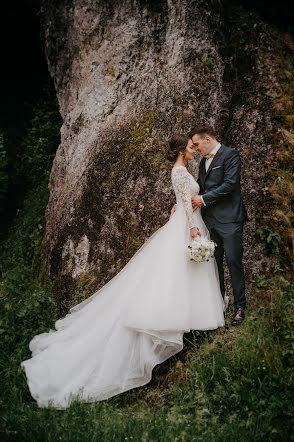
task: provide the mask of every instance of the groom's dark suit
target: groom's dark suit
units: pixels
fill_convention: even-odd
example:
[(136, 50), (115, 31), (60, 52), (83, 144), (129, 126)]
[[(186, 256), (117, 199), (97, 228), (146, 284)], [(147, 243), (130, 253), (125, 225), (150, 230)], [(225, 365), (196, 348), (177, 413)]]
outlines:
[(243, 231), (243, 224), (247, 219), (247, 215), (242, 198), (240, 186), (240, 171), (241, 163), (239, 155), (237, 151), (222, 144), (213, 159), (207, 171), (205, 167), (206, 158), (202, 158), (199, 167), (198, 183), (200, 187), (199, 193), (202, 197), (205, 204), (201, 209), (203, 219), (207, 227), (210, 232), (211, 238), (217, 245), (215, 252), (215, 256), (218, 267), (221, 291), (224, 297), (225, 291), (223, 261), (223, 256), (225, 251), (226, 258), (230, 273), (232, 283), (234, 298), (234, 308), (246, 308), (244, 273), (242, 261), (243, 249), (242, 237)]

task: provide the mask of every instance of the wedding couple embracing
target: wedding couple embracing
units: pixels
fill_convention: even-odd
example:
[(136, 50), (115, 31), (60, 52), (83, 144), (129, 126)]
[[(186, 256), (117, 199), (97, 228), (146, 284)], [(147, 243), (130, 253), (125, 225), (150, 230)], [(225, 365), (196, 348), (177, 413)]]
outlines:
[[(72, 308), (66, 316), (55, 322), (55, 330), (37, 335), (30, 342), (31, 358), (20, 363), (26, 374), (30, 392), (40, 407), (52, 406), (59, 409), (67, 408), (73, 400), (88, 402), (101, 401), (133, 388), (144, 385), (151, 380), (153, 367), (183, 349), (183, 334), (192, 330), (212, 330), (225, 325), (224, 314), (228, 298), (225, 294), (223, 259), (225, 253), (233, 289), (235, 313), (232, 319), (233, 326), (244, 320), (246, 306), (244, 276), (242, 261), (242, 236), (243, 224), (247, 217), (240, 190), (240, 157), (236, 150), (219, 143), (211, 127), (206, 125), (194, 127), (188, 135), (175, 134), (169, 142), (168, 158), (172, 163), (171, 179), (176, 197), (176, 205), (172, 210), (170, 220), (152, 235), (119, 273), (103, 287), (84, 301)], [(216, 244), (214, 257), (206, 261), (195, 263), (188, 258), (187, 248), (194, 238), (209, 238)], [(196, 151), (202, 155), (197, 182), (187, 169), (187, 162), (193, 159)]]

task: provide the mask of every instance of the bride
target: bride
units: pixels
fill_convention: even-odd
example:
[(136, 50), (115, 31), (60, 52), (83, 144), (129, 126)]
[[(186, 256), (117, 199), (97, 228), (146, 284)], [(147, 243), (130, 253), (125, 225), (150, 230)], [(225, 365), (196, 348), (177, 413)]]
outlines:
[(214, 257), (207, 262), (196, 263), (189, 260), (187, 253), (187, 246), (191, 239), (201, 235), (209, 237), (209, 233), (203, 221), (199, 210), (193, 213), (191, 197), (199, 193), (199, 186), (186, 168), (186, 163), (194, 158), (195, 151), (191, 140), (186, 135), (174, 135), (170, 141), (169, 159), (173, 162), (171, 178), (177, 201), (177, 209), (175, 213), (165, 225), (154, 233), (118, 274), (102, 288), (84, 301), (70, 309), (70, 313), (55, 322), (55, 330), (37, 335), (32, 339), (29, 345), (33, 357), (22, 362), (31, 394), (41, 408), (51, 406), (60, 409), (66, 409), (74, 399), (85, 402), (101, 401), (133, 388), (147, 384), (151, 379), (154, 366), (161, 363), (183, 349), (183, 334), (192, 330), (209, 330), (224, 326), (224, 304), (219, 285), (217, 269)]

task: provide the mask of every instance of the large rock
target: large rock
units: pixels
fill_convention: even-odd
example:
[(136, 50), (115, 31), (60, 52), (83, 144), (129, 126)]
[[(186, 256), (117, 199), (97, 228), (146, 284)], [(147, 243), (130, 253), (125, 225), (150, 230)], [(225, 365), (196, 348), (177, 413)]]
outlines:
[[(46, 0), (42, 9), (42, 26), (45, 50), (50, 73), (54, 79), (62, 117), (61, 142), (56, 154), (50, 178), (50, 198), (46, 212), (46, 227), (41, 258), (47, 261), (50, 275), (55, 280), (61, 315), (65, 313), (69, 306), (93, 293), (118, 272), (141, 245), (155, 230), (166, 222), (174, 197), (170, 181), (170, 167), (165, 160), (168, 139), (174, 132), (186, 132), (194, 123), (208, 122), (217, 127), (220, 141), (237, 149), (243, 159), (242, 180), (244, 198), (251, 220), (246, 227), (244, 260), (247, 274), (251, 277), (269, 264), (262, 253), (262, 247), (256, 234), (266, 179), (266, 167), (273, 150), (271, 137), (276, 65), (273, 61), (264, 26), (260, 20), (252, 15), (218, 9), (211, 2), (174, 0), (130, 0), (110, 2), (106, 0)], [(197, 175), (197, 160), (191, 169)]]

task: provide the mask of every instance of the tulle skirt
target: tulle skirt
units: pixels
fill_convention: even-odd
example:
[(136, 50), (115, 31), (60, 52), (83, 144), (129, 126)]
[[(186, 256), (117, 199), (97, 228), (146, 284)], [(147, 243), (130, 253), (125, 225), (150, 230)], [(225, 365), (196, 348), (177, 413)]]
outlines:
[[(32, 339), (29, 345), (33, 357), (22, 362), (21, 366), (25, 371), (31, 394), (40, 407), (52, 406), (59, 409), (67, 408), (74, 398), (85, 402), (101, 401), (133, 388), (144, 385), (150, 381), (153, 367), (180, 351), (183, 347), (183, 333), (192, 330), (212, 330), (224, 325), (224, 304), (220, 291), (216, 264), (214, 259), (201, 263), (190, 262), (187, 253), (187, 249), (190, 239), (184, 208), (179, 207), (174, 216), (147, 241), (120, 272), (102, 288), (87, 299), (71, 309), (69, 314), (55, 323), (55, 330), (37, 335)], [(197, 210), (194, 216), (202, 234), (209, 237), (209, 234), (199, 212)]]

